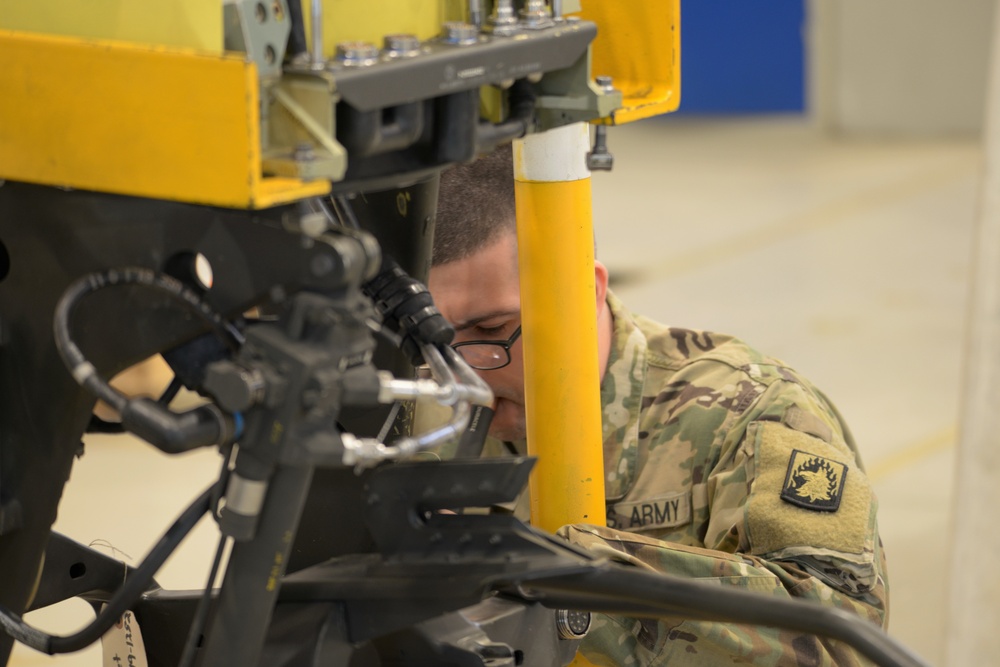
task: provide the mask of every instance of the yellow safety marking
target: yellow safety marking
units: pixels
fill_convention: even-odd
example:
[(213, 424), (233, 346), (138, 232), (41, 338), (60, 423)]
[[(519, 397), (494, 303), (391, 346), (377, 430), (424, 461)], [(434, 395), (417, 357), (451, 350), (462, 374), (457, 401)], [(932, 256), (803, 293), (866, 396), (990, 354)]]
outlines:
[(887, 477), (905, 468), (910, 467), (933, 455), (953, 449), (957, 441), (957, 427), (953, 425), (925, 439), (913, 443), (879, 460), (875, 464), (868, 467), (867, 475), (873, 482)]

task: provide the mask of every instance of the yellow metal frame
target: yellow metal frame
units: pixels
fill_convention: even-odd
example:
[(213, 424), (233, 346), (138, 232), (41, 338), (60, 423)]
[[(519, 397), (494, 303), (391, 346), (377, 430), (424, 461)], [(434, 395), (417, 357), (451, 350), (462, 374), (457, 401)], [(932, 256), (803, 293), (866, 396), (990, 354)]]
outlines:
[(599, 32), (592, 46), (592, 72), (594, 76), (611, 75), (615, 87), (623, 92), (623, 107), (607, 118), (595, 122), (606, 124), (622, 124), (677, 110), (680, 102), (680, 0), (635, 0), (628, 2), (613, 0), (582, 0), (582, 11), (577, 15), (598, 25)]
[[(466, 20), (463, 2), (446, 3), (441, 0), (368, 0), (364, 2), (345, 2), (337, 0), (323, 0), (323, 31), (324, 57), (333, 58), (338, 42), (363, 41), (382, 47), (384, 36), (395, 33), (413, 34), (423, 41), (441, 34), (443, 22), (451, 20)], [(299, 1), (302, 6), (309, 43), (312, 44), (311, 27), (311, 0), (289, 0), (289, 2)]]
[(0, 30), (0, 52), (5, 55), (0, 74), (0, 178), (81, 189), (236, 208), (264, 208), (330, 192), (330, 184), (325, 179), (307, 183), (297, 179), (264, 177), (261, 170), (260, 87), (256, 66), (241, 55), (220, 55), (184, 49)]

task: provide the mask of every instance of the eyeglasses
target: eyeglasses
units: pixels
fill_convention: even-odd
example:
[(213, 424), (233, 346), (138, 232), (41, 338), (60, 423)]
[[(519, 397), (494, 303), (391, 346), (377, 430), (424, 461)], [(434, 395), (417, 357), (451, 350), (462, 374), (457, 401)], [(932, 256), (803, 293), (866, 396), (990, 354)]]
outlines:
[(472, 368), (479, 370), (495, 370), (505, 367), (511, 362), (510, 349), (522, 333), (519, 325), (509, 338), (504, 341), (471, 341), (454, 344), (452, 347), (459, 353)]

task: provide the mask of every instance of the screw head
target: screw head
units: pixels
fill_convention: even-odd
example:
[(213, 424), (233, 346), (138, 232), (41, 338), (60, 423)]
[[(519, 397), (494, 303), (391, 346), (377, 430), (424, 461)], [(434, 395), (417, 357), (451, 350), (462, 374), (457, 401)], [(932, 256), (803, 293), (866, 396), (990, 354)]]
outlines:
[(361, 41), (350, 41), (338, 43), (336, 47), (336, 60), (345, 66), (361, 67), (373, 64), (377, 62), (379, 54), (379, 49), (374, 45), (370, 43)]
[(462, 45), (467, 45), (477, 43), (479, 33), (478, 29), (475, 25), (467, 23), (454, 21), (456, 22), (447, 22), (443, 24), (444, 32), (444, 41), (449, 44)]
[(387, 56), (391, 58), (404, 58), (413, 57), (420, 54), (420, 50), (421, 44), (418, 38), (412, 34), (401, 33), (385, 35), (383, 39), (383, 49)]

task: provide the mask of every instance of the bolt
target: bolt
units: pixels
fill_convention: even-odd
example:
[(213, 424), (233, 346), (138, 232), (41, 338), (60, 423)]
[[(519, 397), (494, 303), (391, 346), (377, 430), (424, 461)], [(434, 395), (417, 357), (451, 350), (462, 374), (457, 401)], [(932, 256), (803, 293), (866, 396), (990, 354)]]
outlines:
[(595, 78), (595, 82), (601, 90), (605, 93), (610, 93), (615, 91), (613, 80), (611, 76), (598, 76)]
[(469, 16), (470, 20), (469, 22), (473, 24), (479, 29), (482, 25), (483, 4), (482, 0), (469, 0)]
[(377, 47), (370, 43), (362, 41), (350, 41), (338, 43), (336, 49), (336, 57), (338, 62), (347, 67), (361, 67), (371, 65), (378, 61), (379, 51)]
[(614, 156), (607, 150), (606, 139), (607, 128), (603, 125), (597, 125), (595, 132), (595, 142), (592, 151), (587, 154), (586, 158), (588, 170), (595, 171), (601, 170), (606, 171), (611, 171), (613, 167)]
[(315, 156), (313, 146), (307, 142), (301, 142), (294, 147), (292, 158), (297, 162), (305, 162), (314, 160)]
[(458, 45), (464, 45), (475, 44), (478, 40), (478, 30), (475, 25), (454, 21), (452, 22), (447, 22), (443, 24), (444, 32), (444, 41), (449, 44)]
[(521, 11), (521, 16), (525, 26), (530, 29), (540, 29), (552, 27), (554, 24), (550, 10), (544, 0), (527, 0), (524, 7)]
[(517, 33), (519, 29), (518, 21), (513, 4), (513, 0), (497, 0), (496, 6), (494, 12), (489, 18), (487, 22), (487, 28), (492, 34), (502, 36), (509, 36)]
[(402, 33), (386, 35), (383, 42), (383, 49), (387, 56), (391, 58), (409, 58), (420, 54), (420, 41), (415, 35)]

